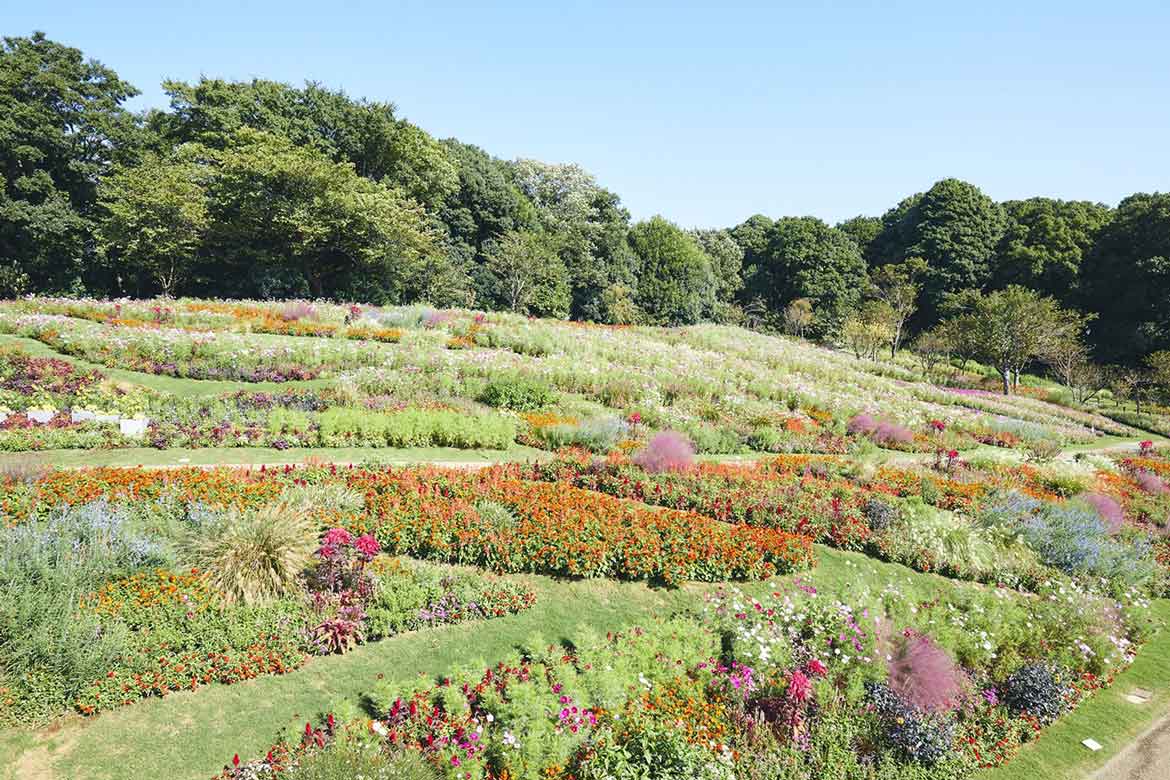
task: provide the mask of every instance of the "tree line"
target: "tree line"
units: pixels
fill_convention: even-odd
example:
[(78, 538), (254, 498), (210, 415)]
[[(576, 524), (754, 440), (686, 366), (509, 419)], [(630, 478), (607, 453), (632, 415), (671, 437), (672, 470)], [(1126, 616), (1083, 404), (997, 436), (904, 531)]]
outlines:
[[(0, 294), (185, 295), (268, 298), (308, 296), (379, 303), (428, 302), (601, 322), (675, 325), (706, 321), (737, 323), (846, 344), (861, 356), (913, 342), (921, 354), (970, 352), (974, 318), (994, 302), (1052, 314), (1045, 331), (1075, 333), (1085, 358), (1137, 367), (1170, 346), (1170, 193), (1133, 194), (1117, 205), (1040, 198), (996, 203), (971, 183), (949, 178), (904, 199), (880, 216), (858, 216), (833, 226), (815, 217), (753, 217), (727, 229), (685, 230), (659, 216), (635, 224), (617, 196), (578, 165), (502, 159), (455, 139), (437, 139), (399, 116), (394, 104), (359, 99), (312, 82), (299, 87), (266, 80), (163, 82), (169, 107), (134, 114), (124, 106), (138, 91), (106, 66), (37, 33), (3, 39), (0, 55)], [(1014, 345), (1032, 362), (1054, 347)], [(1020, 357), (999, 360), (983, 351), (980, 357), (1016, 373)]]

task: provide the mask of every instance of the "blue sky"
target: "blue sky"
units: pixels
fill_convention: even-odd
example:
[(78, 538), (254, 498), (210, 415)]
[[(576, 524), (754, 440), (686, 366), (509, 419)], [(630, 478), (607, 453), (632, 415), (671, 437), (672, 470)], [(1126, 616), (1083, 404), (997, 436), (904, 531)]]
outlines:
[(0, 17), (5, 35), (26, 35), (36, 28), (105, 62), (143, 91), (134, 107), (166, 105), (159, 80), (257, 76), (298, 83), (310, 78), (359, 96), (394, 101), (405, 116), (439, 137), (455, 136), (505, 158), (521, 156), (583, 165), (620, 196), (637, 219), (660, 213), (686, 226), (732, 226), (753, 213), (818, 216), (833, 222), (860, 213), (878, 215), (901, 198), (949, 175), (968, 179), (999, 200), (1037, 195), (1115, 202), (1133, 191), (1170, 190), (1170, 3), (1032, 0), (964, 2), (707, 3), (401, 2), (258, 2), (251, 0), (184, 2), (10, 2)]

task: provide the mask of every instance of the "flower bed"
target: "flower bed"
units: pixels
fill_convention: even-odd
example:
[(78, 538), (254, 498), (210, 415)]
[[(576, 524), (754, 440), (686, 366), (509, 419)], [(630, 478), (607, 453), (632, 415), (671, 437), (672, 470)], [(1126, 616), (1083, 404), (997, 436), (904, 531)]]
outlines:
[(798, 582), (759, 601), (735, 590), (712, 593), (703, 614), (634, 627), (568, 649), (537, 644), (480, 672), (462, 673), (412, 686), (392, 678), (373, 691), (376, 718), (339, 724), (331, 714), (319, 729), (307, 723), (301, 740), (277, 744), (264, 759), (241, 763), (237, 755), (218, 778), (231, 780), (279, 774), (297, 765), (313, 766), (334, 750), (360, 756), (350, 768), (355, 774), (389, 756), (416, 755), (449, 780), (479, 779), (649, 777), (674, 779), (774, 777), (781, 766), (795, 777), (883, 778), (887, 777), (960, 778), (1009, 761), (1019, 746), (1101, 687), (1131, 660), (1143, 631), (1146, 602), (1117, 603), (1057, 589), (1041, 600), (970, 589), (862, 592), (846, 603), (819, 596), (813, 587)]

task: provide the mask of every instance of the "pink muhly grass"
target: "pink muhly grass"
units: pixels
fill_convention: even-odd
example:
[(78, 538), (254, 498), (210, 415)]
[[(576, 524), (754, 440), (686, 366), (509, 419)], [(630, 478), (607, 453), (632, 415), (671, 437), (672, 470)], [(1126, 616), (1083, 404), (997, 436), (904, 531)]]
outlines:
[(888, 664), (890, 688), (907, 702), (924, 712), (940, 712), (954, 709), (959, 705), (964, 689), (965, 675), (946, 651), (927, 636), (908, 631)]
[(1124, 511), (1120, 504), (1110, 496), (1100, 493), (1087, 493), (1081, 496), (1082, 500), (1094, 509), (1106, 527), (1109, 534), (1115, 534), (1120, 531), (1124, 523)]
[(1160, 495), (1166, 493), (1168, 489), (1166, 483), (1156, 474), (1147, 470), (1140, 470), (1134, 476), (1134, 478), (1140, 488), (1145, 492), (1155, 495)]
[(848, 421), (846, 428), (850, 434), (863, 434), (867, 435), (875, 431), (878, 426), (878, 421), (868, 414), (862, 413), (855, 416)]
[(877, 425), (872, 434), (872, 437), (877, 443), (885, 445), (894, 444), (908, 444), (913, 442), (914, 436), (912, 432), (908, 429), (891, 422), (883, 421)]
[(661, 473), (671, 471), (684, 471), (690, 469), (694, 462), (695, 447), (685, 436), (674, 431), (663, 431), (658, 433), (640, 450), (633, 456), (633, 462), (650, 473)]
[(305, 319), (311, 320), (316, 319), (317, 313), (316, 308), (310, 303), (303, 301), (293, 301), (285, 304), (281, 309), (279, 316), (282, 320), (293, 322)]

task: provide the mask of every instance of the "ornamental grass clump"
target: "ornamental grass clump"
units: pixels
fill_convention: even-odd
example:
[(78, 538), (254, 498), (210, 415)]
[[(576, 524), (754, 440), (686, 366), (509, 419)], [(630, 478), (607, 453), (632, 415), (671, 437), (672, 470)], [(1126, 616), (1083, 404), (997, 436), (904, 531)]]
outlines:
[(862, 413), (850, 419), (846, 425), (846, 429), (848, 433), (856, 435), (868, 435), (874, 432), (878, 426), (878, 421), (868, 414)]
[(888, 421), (880, 421), (872, 432), (872, 438), (878, 445), (885, 446), (907, 445), (915, 441), (913, 432), (904, 427)]
[(1162, 495), (1170, 491), (1163, 479), (1153, 472), (1148, 470), (1139, 470), (1134, 475), (1134, 479), (1140, 489), (1145, 492), (1152, 495)]
[(633, 456), (633, 462), (649, 473), (656, 474), (667, 472), (681, 472), (690, 470), (694, 465), (695, 448), (691, 441), (681, 434), (673, 431), (664, 431), (657, 434), (640, 450)]
[(203, 571), (209, 584), (223, 595), (227, 603), (260, 604), (299, 592), (299, 577), (308, 565), (317, 546), (318, 522), (303, 503), (283, 500), (255, 510), (229, 510), (214, 521), (185, 534), (179, 543), (180, 555), (186, 564)]
[(1095, 510), (1110, 535), (1115, 535), (1121, 530), (1124, 524), (1124, 511), (1120, 504), (1112, 497), (1102, 493), (1086, 493), (1079, 498)]
[(947, 651), (928, 636), (907, 630), (888, 661), (889, 687), (902, 699), (920, 711), (928, 713), (941, 713), (953, 710), (960, 704), (964, 691), (965, 676)]

